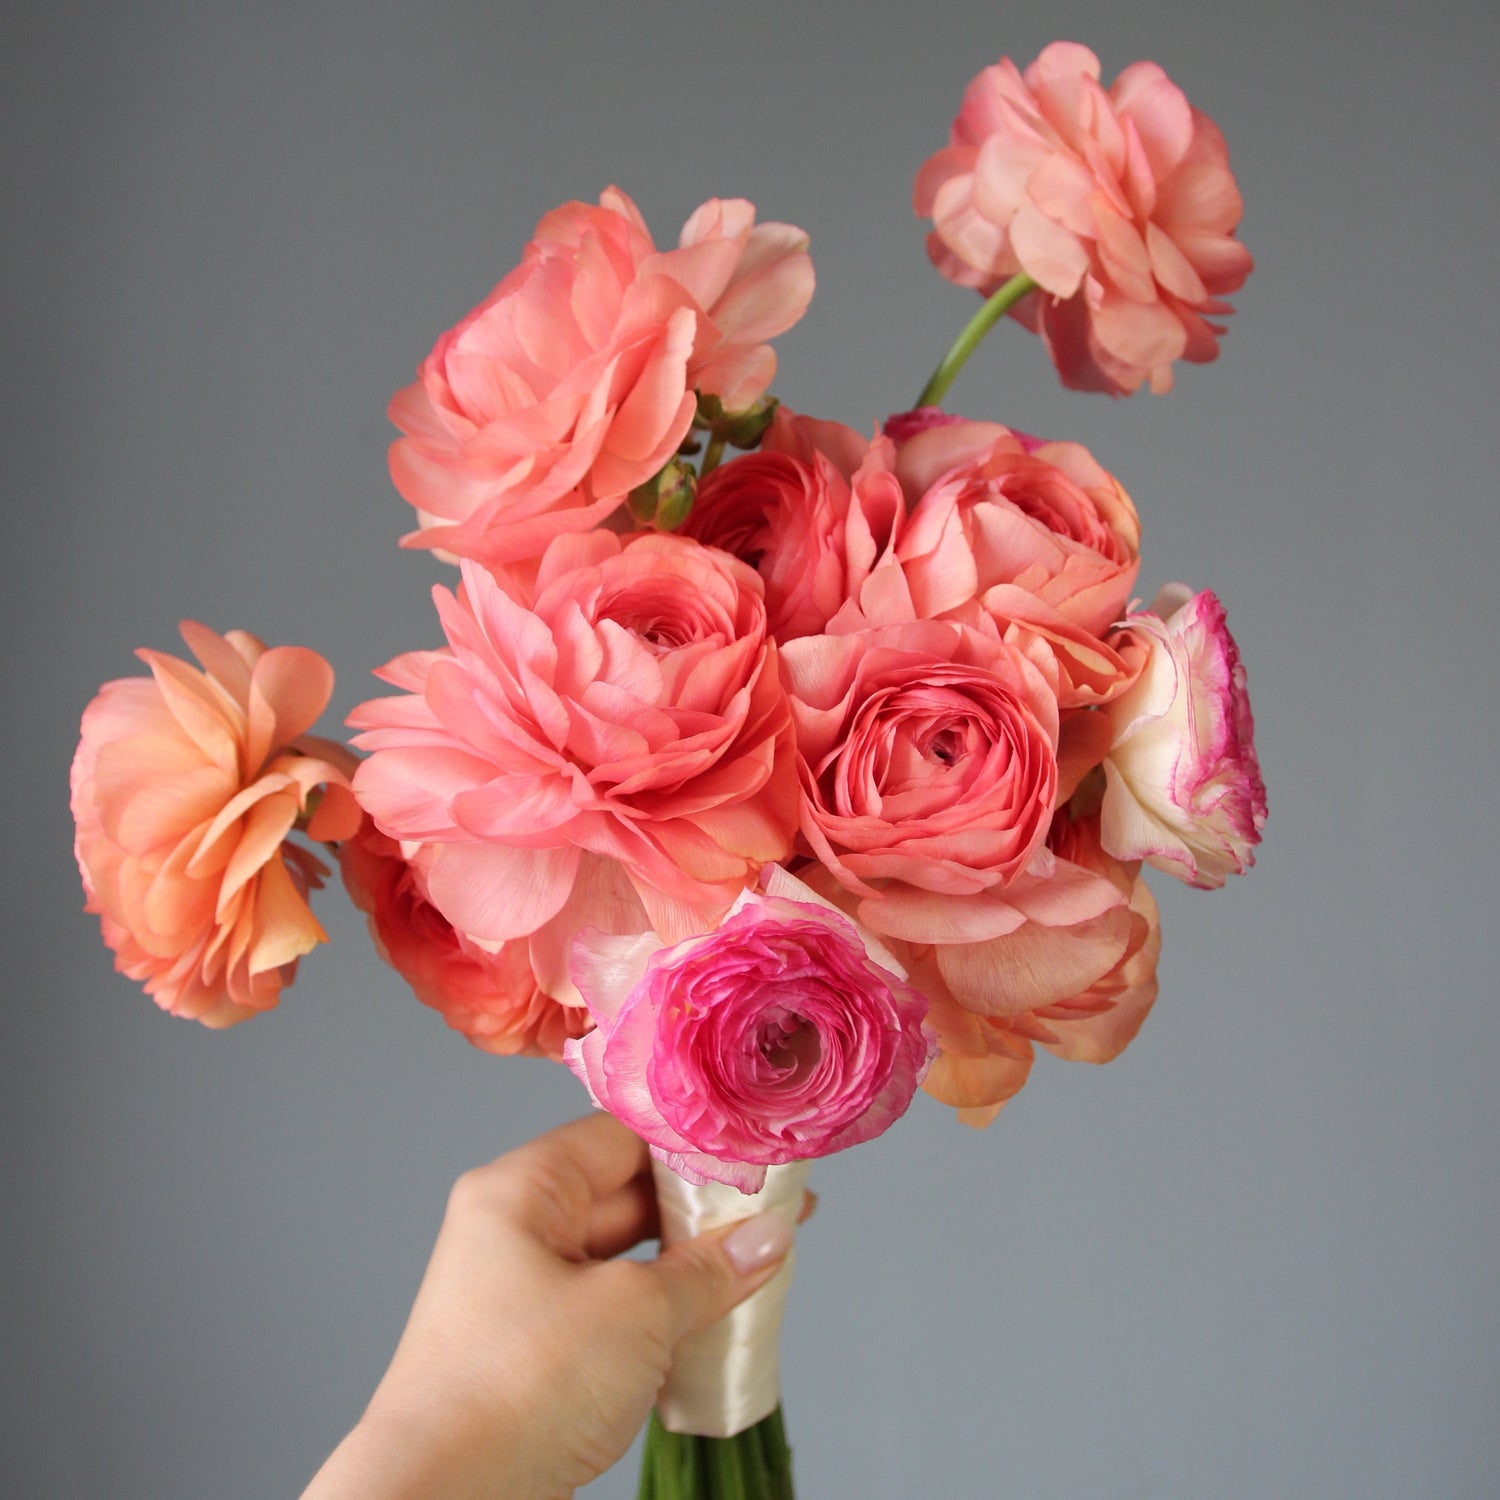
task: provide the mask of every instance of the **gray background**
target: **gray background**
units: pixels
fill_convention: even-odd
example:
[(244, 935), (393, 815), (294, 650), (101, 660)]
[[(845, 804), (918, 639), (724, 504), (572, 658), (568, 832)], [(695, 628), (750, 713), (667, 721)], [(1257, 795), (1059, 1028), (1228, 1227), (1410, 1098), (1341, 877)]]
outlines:
[[(321, 648), (341, 674), (331, 723), (376, 688), (368, 668), (437, 634), (425, 590), (443, 569), (394, 545), (411, 516), (385, 479), (385, 403), (433, 341), (509, 267), (544, 209), (618, 181), (666, 240), (701, 198), (739, 193), (811, 232), (821, 285), (807, 320), (781, 342), (783, 398), (862, 427), (909, 401), (972, 304), (928, 269), (907, 192), (973, 73), (1004, 50), (1024, 62), (1054, 35), (1090, 41), (1113, 72), (1152, 56), (1225, 128), (1248, 206), (1243, 235), (1259, 260), (1218, 365), (1185, 371), (1169, 400), (1065, 395), (1035, 341), (1007, 326), (958, 382), (953, 405), (1087, 443), (1129, 486), (1145, 519), (1145, 590), (1176, 576), (1220, 591), (1248, 662), (1272, 813), (1258, 870), (1211, 898), (1165, 882), (1161, 1002), (1134, 1048), (1105, 1071), (1041, 1059), (1026, 1092), (989, 1132), (969, 1133), (926, 1098), (882, 1140), (820, 1165), (785, 1344), (787, 1406), (804, 1496), (1481, 1497), (1500, 1492), (1497, 906), (1495, 303), (1498, 21), (1491, 5), (1133, 3), (764, 5), (50, 5), (12, 3), (0, 34), (5, 274), (4, 902), (5, 999), (0, 1057), (0, 1493), (49, 1497), (292, 1496), (360, 1409), (394, 1344), (453, 1175), (584, 1107), (565, 1070), (473, 1053), (382, 969), (339, 890), (318, 905), (332, 934), (275, 1015), (222, 1035), (164, 1017), (110, 966), (71, 867), (65, 779), (79, 712), (100, 681), (133, 671), (132, 647), (174, 648), (181, 616)], [(632, 1495), (628, 1461), (588, 1494)]]

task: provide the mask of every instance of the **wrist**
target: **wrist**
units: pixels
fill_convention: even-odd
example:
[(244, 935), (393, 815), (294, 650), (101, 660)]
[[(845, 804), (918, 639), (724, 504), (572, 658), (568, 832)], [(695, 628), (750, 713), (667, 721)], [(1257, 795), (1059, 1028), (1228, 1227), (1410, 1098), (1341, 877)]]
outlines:
[(306, 1492), (302, 1500), (430, 1500), (436, 1494), (454, 1500), (554, 1500), (536, 1484), (523, 1446), (515, 1441), (508, 1425), (491, 1410), (481, 1412), (464, 1402), (433, 1399), (425, 1394), (383, 1384), (358, 1422), (335, 1451)]

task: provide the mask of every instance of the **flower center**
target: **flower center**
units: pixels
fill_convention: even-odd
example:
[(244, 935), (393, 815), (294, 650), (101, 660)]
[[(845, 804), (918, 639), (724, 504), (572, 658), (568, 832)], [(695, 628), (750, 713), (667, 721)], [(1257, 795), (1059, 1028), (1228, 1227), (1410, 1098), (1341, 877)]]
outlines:
[(762, 1023), (757, 1039), (760, 1055), (771, 1068), (789, 1081), (794, 1080), (816, 1065), (821, 1054), (821, 1044), (817, 1030), (794, 1012), (780, 1012)]

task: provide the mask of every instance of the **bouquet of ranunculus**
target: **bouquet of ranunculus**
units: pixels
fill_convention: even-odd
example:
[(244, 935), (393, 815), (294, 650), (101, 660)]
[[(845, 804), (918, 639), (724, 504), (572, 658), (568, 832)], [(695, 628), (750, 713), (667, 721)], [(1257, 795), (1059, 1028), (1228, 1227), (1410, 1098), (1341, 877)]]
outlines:
[[(1252, 265), (1234, 234), (1241, 207), (1222, 136), (1153, 63), (1135, 63), (1106, 91), (1090, 51), (1058, 42), (1023, 72), (1004, 59), (971, 82), (949, 140), (919, 171), (914, 199), (938, 270), (985, 299), (916, 404), (868, 433), (777, 405), (771, 340), (800, 318), (814, 290), (807, 236), (735, 199), (707, 201), (665, 250), (618, 188), (544, 215), (514, 271), (447, 333), (392, 402), (391, 476), (419, 523), (404, 540), (454, 562), (455, 586), (434, 590), (443, 645), (402, 654), (377, 673), (392, 689), (351, 714), (362, 757), (306, 733), (328, 700), (332, 672), (315, 653), (184, 625), (197, 665), (142, 651), (152, 677), (108, 683), (86, 711), (71, 787), (83, 884), (119, 964), (167, 1010), (222, 1027), (271, 1008), (321, 931), (306, 902), (328, 869), (296, 836), (330, 846), (384, 958), (476, 1047), (559, 1058), (654, 1152), (666, 1238), (744, 1213), (743, 1195), (764, 1192), (794, 1217), (807, 1162), (885, 1131), (922, 1086), (970, 1124), (988, 1124), (1027, 1080), (1037, 1045), (1065, 1059), (1106, 1062), (1130, 1043), (1155, 998), (1159, 927), (1142, 862), (1208, 889), (1249, 865), (1266, 814), (1243, 671), (1218, 598), (1169, 583), (1148, 608), (1135, 599), (1142, 527), (1127, 490), (1082, 446), (943, 412), (948, 383), (1004, 312), (1041, 334), (1066, 385), (1121, 394), (1169, 388), (1176, 359), (1213, 360), (1226, 303)], [(642, 1494), (791, 1494), (774, 1359), (783, 1274), (722, 1326), (682, 1347), (649, 1434)]]

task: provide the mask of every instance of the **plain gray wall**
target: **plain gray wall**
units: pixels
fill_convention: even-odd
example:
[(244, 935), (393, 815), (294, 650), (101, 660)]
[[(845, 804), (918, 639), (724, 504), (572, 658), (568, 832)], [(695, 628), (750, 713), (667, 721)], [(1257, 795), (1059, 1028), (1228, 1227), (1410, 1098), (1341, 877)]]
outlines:
[[(1248, 663), (1271, 810), (1259, 868), (1210, 897), (1163, 882), (1162, 1000), (1133, 1049), (1104, 1071), (1042, 1058), (1024, 1095), (984, 1134), (924, 1098), (885, 1138), (815, 1168), (823, 1208), (804, 1238), (785, 1347), (787, 1413), (804, 1496), (1479, 1497), (1500, 1493), (1496, 694), (1497, 10), (1487, 3), (944, 4), (183, 4), (8, 4), (0, 35), (5, 293), (3, 689), (5, 1002), (0, 1062), (0, 1493), (119, 1500), (294, 1495), (360, 1409), (394, 1344), (455, 1174), (585, 1107), (565, 1070), (471, 1052), (381, 967), (339, 890), (317, 905), (332, 934), (274, 1015), (221, 1035), (164, 1017), (110, 966), (71, 865), (65, 776), (84, 702), (143, 645), (173, 650), (182, 616), (320, 648), (341, 674), (330, 724), (375, 688), (368, 669), (437, 635), (426, 588), (445, 570), (394, 545), (411, 516), (386, 479), (384, 406), (434, 340), (511, 266), (543, 210), (618, 181), (665, 240), (703, 197), (739, 194), (810, 231), (821, 283), (808, 318), (781, 342), (784, 399), (862, 427), (909, 402), (972, 304), (928, 269), (907, 200), (914, 168), (942, 139), (967, 78), (1003, 51), (1026, 62), (1054, 35), (1089, 41), (1112, 74), (1137, 56), (1156, 58), (1225, 129), (1248, 207), (1243, 234), (1258, 260), (1217, 366), (1185, 370), (1172, 397), (1115, 402), (1061, 391), (1037, 342), (1007, 326), (959, 380), (953, 406), (1088, 443), (1135, 495), (1145, 523), (1144, 591), (1172, 577), (1220, 591)], [(633, 1495), (630, 1462), (588, 1492)]]

